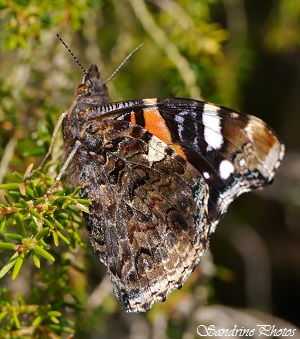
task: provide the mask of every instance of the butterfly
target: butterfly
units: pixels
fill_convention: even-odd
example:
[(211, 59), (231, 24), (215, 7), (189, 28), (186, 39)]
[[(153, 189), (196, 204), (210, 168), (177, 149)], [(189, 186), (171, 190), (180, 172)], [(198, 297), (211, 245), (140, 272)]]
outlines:
[(146, 312), (158, 301), (164, 301), (173, 290), (181, 287), (205, 253), (211, 235), (232, 201), (242, 193), (262, 188), (271, 183), (284, 155), (284, 146), (270, 127), (259, 118), (214, 104), (198, 100), (170, 97), (111, 102), (106, 84), (101, 81), (97, 65), (91, 64), (85, 73), (82, 83), (76, 88), (76, 97), (69, 110), (62, 115), (65, 161), (62, 172), (67, 169), (67, 180), (75, 186), (81, 186), (80, 196), (92, 202), (88, 213), (82, 213), (93, 249), (106, 266), (119, 304), (127, 312)]

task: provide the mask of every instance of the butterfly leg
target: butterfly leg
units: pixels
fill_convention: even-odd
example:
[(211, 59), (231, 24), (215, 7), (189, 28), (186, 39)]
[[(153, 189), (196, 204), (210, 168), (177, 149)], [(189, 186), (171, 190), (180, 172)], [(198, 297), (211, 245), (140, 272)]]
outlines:
[(51, 187), (47, 190), (46, 195), (47, 196), (51, 193), (53, 189), (57, 184), (60, 180), (62, 176), (66, 170), (73, 158), (78, 149), (81, 145), (81, 141), (77, 140), (72, 151), (67, 158), (63, 166), (59, 172), (54, 182)]
[(47, 153), (43, 159), (41, 163), (38, 167), (38, 168), (36, 169), (40, 171), (43, 167), (46, 161), (51, 154), (53, 150), (55, 140), (56, 140), (57, 135), (58, 131), (64, 120), (67, 114), (67, 113), (65, 110), (60, 116), (58, 121), (55, 126), (53, 134), (51, 140), (50, 146)]

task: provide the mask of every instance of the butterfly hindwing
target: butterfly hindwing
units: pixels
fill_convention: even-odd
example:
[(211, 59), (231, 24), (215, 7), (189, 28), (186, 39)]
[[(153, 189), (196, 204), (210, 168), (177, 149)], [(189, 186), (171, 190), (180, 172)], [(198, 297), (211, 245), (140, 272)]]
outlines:
[(82, 169), (78, 179), (81, 186), (81, 196), (92, 201), (89, 214), (84, 215), (93, 248), (108, 268), (118, 300), (124, 309), (130, 311), (144, 311), (150, 308), (155, 301), (164, 300), (171, 291), (181, 286), (197, 264), (204, 252), (207, 241), (207, 208), (208, 188), (203, 179), (192, 166), (156, 137), (138, 125), (125, 121), (99, 119), (86, 126), (81, 136), (81, 146), (75, 155), (70, 169), (81, 161)]

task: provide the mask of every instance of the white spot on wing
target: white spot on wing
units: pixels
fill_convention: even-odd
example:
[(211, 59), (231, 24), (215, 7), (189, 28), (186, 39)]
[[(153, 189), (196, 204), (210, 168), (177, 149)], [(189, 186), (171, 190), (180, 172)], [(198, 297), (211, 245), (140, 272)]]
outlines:
[(156, 105), (157, 103), (157, 99), (155, 98), (145, 98), (147, 99), (143, 99), (143, 103), (146, 105)]
[(147, 158), (150, 163), (156, 162), (162, 160), (165, 156), (165, 150), (167, 146), (167, 145), (154, 136), (152, 136), (149, 142), (148, 149), (148, 156)]
[(244, 167), (246, 163), (246, 159), (243, 157), (241, 157), (239, 161), (239, 165), (240, 167)]
[(221, 148), (221, 147), (223, 143), (223, 138), (221, 132), (221, 119), (219, 115), (218, 116), (219, 107), (212, 104), (207, 104), (207, 102), (204, 106), (203, 116), (202, 121), (203, 119), (204, 129), (204, 138), (208, 145), (207, 149), (208, 151), (212, 148), (217, 149)]
[(219, 169), (220, 175), (222, 179), (227, 179), (230, 175), (230, 174), (234, 172), (234, 168), (233, 164), (229, 161), (227, 160), (223, 160), (220, 164)]
[[(195, 121), (193, 121), (194, 126), (190, 126), (195, 134), (195, 136), (192, 143), (195, 150), (199, 150), (198, 139), (199, 132), (198, 123), (197, 118), (198, 120), (198, 115), (194, 112), (189, 109), (190, 110), (183, 110), (179, 113), (181, 114), (176, 115), (174, 119), (178, 124), (178, 134), (181, 139), (181, 140), (185, 140), (186, 137), (184, 137), (184, 131), (186, 134), (186, 128), (184, 128), (188, 125), (191, 125), (192, 123), (190, 119), (195, 119)], [(185, 120), (187, 116), (188, 120), (185, 126)]]
[(178, 124), (178, 134), (181, 138), (182, 140), (183, 138), (183, 134), (182, 134), (184, 131), (183, 125), (184, 121), (184, 117), (179, 115), (176, 115), (175, 118), (175, 120)]
[(209, 173), (207, 172), (203, 172), (203, 175), (205, 179), (209, 179), (210, 177)]

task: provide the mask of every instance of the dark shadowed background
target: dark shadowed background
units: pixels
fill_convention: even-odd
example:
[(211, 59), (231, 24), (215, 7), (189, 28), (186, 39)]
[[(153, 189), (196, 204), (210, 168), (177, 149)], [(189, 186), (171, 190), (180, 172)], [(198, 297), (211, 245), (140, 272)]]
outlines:
[[(0, 87), (0, 182), (10, 182), (14, 171), (24, 172), (30, 163), (38, 165), (49, 144), (53, 128), (61, 112), (69, 107), (74, 97), (74, 91), (84, 75), (56, 36), (58, 32), (75, 54), (85, 68), (92, 62), (98, 65), (104, 80), (108, 78), (128, 54), (141, 42), (144, 46), (132, 57), (108, 84), (112, 101), (165, 96), (176, 96), (200, 98), (258, 116), (267, 122), (278, 134), (286, 146), (286, 155), (272, 186), (263, 191), (243, 195), (233, 203), (211, 239), (209, 252), (181, 290), (171, 294), (165, 303), (158, 303), (148, 314), (125, 314), (117, 304), (103, 266), (92, 252), (84, 227), (79, 230), (88, 248), (73, 250), (71, 257), (84, 271), (69, 270), (69, 283), (82, 306), (82, 311), (64, 310), (65, 317), (74, 320), (75, 338), (197, 338), (196, 328), (201, 324), (211, 324), (224, 328), (241, 327), (254, 328), (261, 323), (274, 325), (278, 328), (300, 328), (300, 48), (300, 0), (212, 0), (208, 1), (134, 0), (84, 0), (72, 3), (68, 1), (35, 1), (3, 1), (0, 7)], [(30, 303), (33, 268), (25, 263), (20, 277), (13, 282), (9, 274), (0, 281), (0, 288), (22, 293), (26, 301)], [(59, 136), (51, 161), (59, 167), (62, 163), (62, 140)], [(293, 337), (300, 336), (299, 329)], [(55, 177), (55, 167), (51, 175)]]

